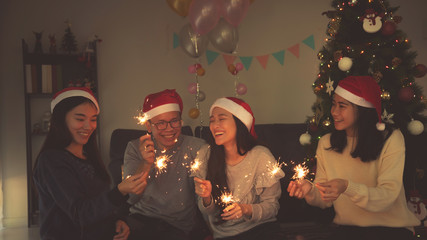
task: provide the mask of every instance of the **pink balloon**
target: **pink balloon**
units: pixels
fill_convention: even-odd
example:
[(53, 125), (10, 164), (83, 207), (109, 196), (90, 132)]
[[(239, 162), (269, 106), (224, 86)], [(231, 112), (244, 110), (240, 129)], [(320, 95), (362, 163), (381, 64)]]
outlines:
[(187, 88), (187, 90), (190, 92), (188, 93), (195, 94), (197, 91), (197, 84), (195, 83), (190, 83)]
[(194, 31), (199, 34), (202, 35), (206, 34), (214, 28), (218, 22), (221, 12), (221, 0), (193, 0), (190, 5), (189, 12), (189, 20)]
[(235, 66), (237, 71), (239, 71), (243, 70), (244, 67), (242, 63), (236, 63), (236, 65)]
[(188, 67), (188, 72), (192, 74), (196, 73), (196, 65), (193, 64)]
[(236, 87), (236, 91), (238, 95), (243, 95), (247, 93), (247, 88), (245, 84), (241, 83), (239, 83)]
[(222, 16), (231, 24), (235, 27), (237, 27), (241, 22), (246, 15), (250, 4), (250, 0), (223, 0), (223, 3), (221, 11)]

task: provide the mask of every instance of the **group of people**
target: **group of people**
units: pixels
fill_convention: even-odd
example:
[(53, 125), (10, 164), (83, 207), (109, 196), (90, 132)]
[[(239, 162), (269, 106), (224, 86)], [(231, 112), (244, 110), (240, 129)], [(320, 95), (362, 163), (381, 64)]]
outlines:
[[(96, 141), (97, 118), (100, 112), (98, 103), (90, 89), (73, 87), (65, 89), (55, 94), (51, 103), (51, 126), (34, 168), (34, 179), (39, 193), (40, 215), (40, 235), (43, 240), (60, 239), (174, 239), (183, 240), (206, 239), (210, 236), (216, 239), (284, 239), (276, 218), (282, 189), (280, 179), (284, 177), (282, 169), (271, 175), (271, 166), (277, 166), (277, 161), (266, 146), (259, 145), (254, 128), (255, 120), (251, 107), (241, 99), (233, 97), (221, 97), (212, 104), (209, 113), (209, 128), (212, 136), (206, 140), (181, 134), (183, 105), (182, 100), (175, 90), (166, 90), (148, 95), (143, 102), (143, 111), (147, 119), (145, 125), (149, 134), (129, 142), (124, 155), (124, 177), (122, 182), (112, 188), (109, 175), (100, 157)], [(402, 181), (405, 156), (404, 138), (399, 130), (381, 122), (381, 91), (374, 79), (367, 76), (351, 76), (340, 80), (333, 97), (331, 112), (334, 122), (335, 130), (321, 138), (318, 145), (316, 176), (313, 184), (307, 180), (291, 181), (287, 187), (290, 196), (306, 200), (309, 204), (323, 208), (333, 206), (335, 210), (334, 222), (337, 226), (332, 239), (413, 239), (413, 227), (421, 223), (407, 208)], [(157, 159), (164, 159), (168, 165), (162, 171), (156, 165)], [(229, 197), (232, 201), (225, 201), (223, 196)]]

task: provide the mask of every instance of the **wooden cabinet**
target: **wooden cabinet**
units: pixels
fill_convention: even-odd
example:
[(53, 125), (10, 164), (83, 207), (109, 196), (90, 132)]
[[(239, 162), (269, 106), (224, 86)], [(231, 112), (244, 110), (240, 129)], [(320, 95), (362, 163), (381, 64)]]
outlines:
[(25, 52), (27, 48), (23, 45), (23, 61), (24, 81), (25, 103), (26, 145), (28, 188), (28, 226), (34, 226), (38, 225), (39, 219), (39, 212), (37, 190), (33, 181), (33, 169), (35, 161), (47, 134), (50, 124), (50, 102), (54, 94), (58, 91), (70, 86), (85, 86), (90, 88), (97, 95), (98, 84), (97, 75), (96, 46), (95, 45), (92, 52), (87, 52), (84, 54), (76, 54), (72, 55), (64, 54), (38, 54)]

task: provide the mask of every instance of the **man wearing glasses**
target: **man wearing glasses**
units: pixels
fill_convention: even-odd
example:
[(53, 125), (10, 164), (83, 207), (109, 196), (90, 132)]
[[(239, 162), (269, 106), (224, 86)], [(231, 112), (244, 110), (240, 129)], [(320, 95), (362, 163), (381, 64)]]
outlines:
[[(204, 221), (199, 218), (194, 192), (194, 182), (190, 177), (191, 165), (200, 147), (204, 144), (204, 140), (194, 137), (181, 135), (182, 120), (181, 115), (183, 108), (182, 100), (175, 90), (167, 89), (157, 93), (149, 94), (145, 99), (143, 105), (143, 112), (147, 119), (145, 125), (149, 134), (129, 142), (124, 155), (124, 176), (132, 175), (142, 171), (148, 172), (147, 181), (147, 186), (141, 195), (131, 195), (128, 201), (131, 205), (130, 214), (127, 219), (130, 230), (129, 239), (180, 239), (185, 240), (194, 239), (192, 230), (201, 227), (196, 225)], [(157, 164), (163, 159), (163, 166)]]

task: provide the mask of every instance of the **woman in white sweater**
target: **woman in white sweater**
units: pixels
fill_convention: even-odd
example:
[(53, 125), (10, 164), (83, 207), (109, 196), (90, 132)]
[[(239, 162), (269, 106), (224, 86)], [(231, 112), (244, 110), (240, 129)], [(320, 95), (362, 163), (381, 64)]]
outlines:
[(393, 130), (381, 122), (381, 89), (371, 76), (349, 76), (340, 81), (333, 96), (331, 112), (334, 122), (335, 130), (331, 133), (324, 136), (319, 140), (317, 151), (317, 165), (316, 176), (313, 184), (307, 181), (294, 181), (289, 184), (288, 189), (289, 195), (299, 198), (304, 198), (309, 204), (323, 208), (333, 205), (336, 214), (334, 220), (338, 227), (333, 239), (385, 239), (408, 240), (413, 238), (413, 227), (420, 224), (417, 218), (411, 213), (407, 207), (404, 188), (402, 183), (405, 157), (405, 145), (402, 133), (397, 129)]

